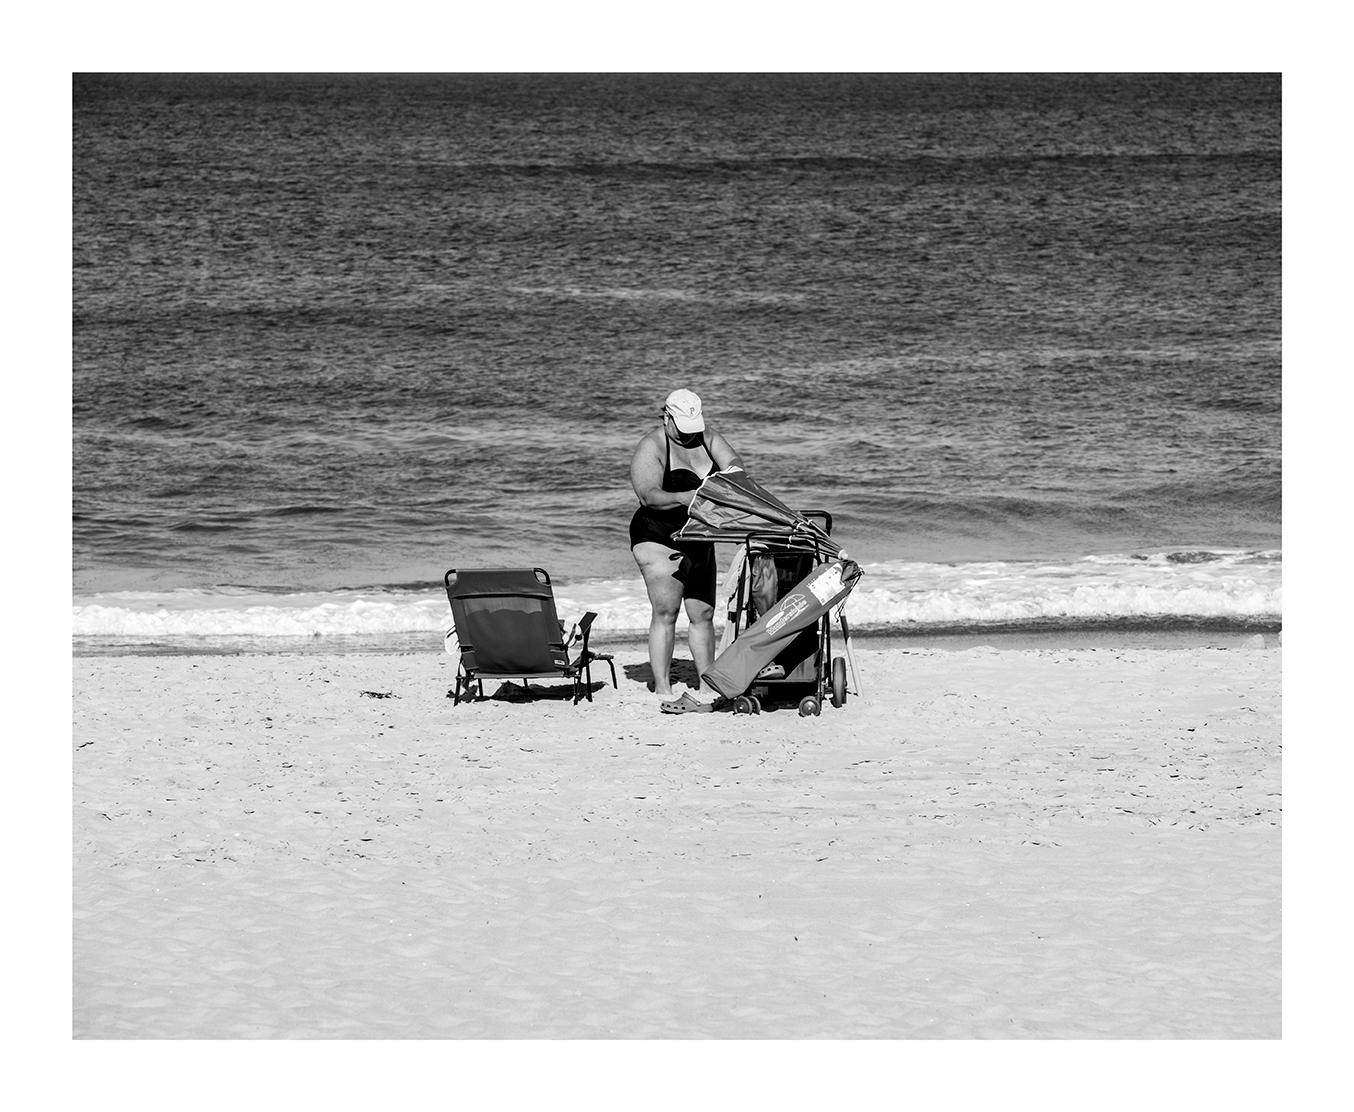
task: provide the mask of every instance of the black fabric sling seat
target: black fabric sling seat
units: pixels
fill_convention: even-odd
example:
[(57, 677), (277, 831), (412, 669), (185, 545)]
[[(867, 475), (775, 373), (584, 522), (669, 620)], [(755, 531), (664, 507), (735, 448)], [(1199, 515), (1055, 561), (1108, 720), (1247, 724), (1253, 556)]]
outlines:
[[(449, 569), (444, 578), (459, 648), (459, 665), (453, 703), (483, 696), (483, 680), (520, 681), (529, 697), (531, 679), (569, 679), (572, 684), (573, 702), (592, 697), (591, 662), (604, 660), (610, 667), (614, 686), (618, 686), (611, 654), (594, 653), (588, 644), (595, 613), (588, 611), (567, 636), (558, 618), (549, 574), (539, 568)], [(578, 654), (571, 657), (570, 647), (579, 644)]]

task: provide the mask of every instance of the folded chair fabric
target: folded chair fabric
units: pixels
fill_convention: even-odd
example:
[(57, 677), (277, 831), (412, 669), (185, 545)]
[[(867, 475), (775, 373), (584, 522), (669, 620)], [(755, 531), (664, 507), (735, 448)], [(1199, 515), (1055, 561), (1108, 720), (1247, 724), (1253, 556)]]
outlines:
[[(550, 578), (541, 568), (449, 569), (444, 580), (453, 617), (459, 664), (453, 704), (483, 696), (483, 679), (518, 680), (530, 696), (530, 679), (567, 679), (572, 682), (574, 704), (584, 697), (591, 701), (591, 662), (604, 660), (610, 668), (614, 686), (618, 686), (611, 654), (595, 653), (589, 647), (590, 630), (597, 614), (587, 611), (567, 635), (558, 618)], [(570, 656), (573, 645), (579, 646), (577, 654)]]
[(833, 608), (843, 603), (861, 576), (859, 565), (848, 559), (836, 558), (817, 567), (735, 639), (730, 646), (718, 655), (710, 668), (701, 676), (702, 682), (726, 697), (732, 698), (746, 691), (758, 675), (799, 632), (811, 627)]

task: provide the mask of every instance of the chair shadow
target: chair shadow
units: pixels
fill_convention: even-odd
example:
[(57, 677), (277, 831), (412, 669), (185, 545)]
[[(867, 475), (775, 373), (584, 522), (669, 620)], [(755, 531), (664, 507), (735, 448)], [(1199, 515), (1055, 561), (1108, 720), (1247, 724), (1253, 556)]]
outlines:
[[(502, 681), (497, 689), (492, 692), (486, 690), (482, 699), (477, 698), (469, 701), (492, 701), (519, 704), (542, 702), (572, 702), (574, 698), (574, 687), (569, 683), (532, 682), (528, 691), (520, 682)], [(579, 685), (578, 700), (580, 704), (589, 701), (586, 692), (595, 695), (610, 685), (605, 681), (595, 681), (590, 685)], [(455, 699), (455, 687), (448, 689), (446, 698)], [(461, 701), (467, 701), (463, 695)]]
[[(670, 678), (673, 683), (683, 683), (694, 689), (699, 685), (699, 675), (693, 661), (674, 659), (670, 671)], [(625, 664), (622, 669), (627, 679), (642, 684), (649, 690), (653, 690), (654, 677), (651, 665), (647, 662), (636, 664)]]

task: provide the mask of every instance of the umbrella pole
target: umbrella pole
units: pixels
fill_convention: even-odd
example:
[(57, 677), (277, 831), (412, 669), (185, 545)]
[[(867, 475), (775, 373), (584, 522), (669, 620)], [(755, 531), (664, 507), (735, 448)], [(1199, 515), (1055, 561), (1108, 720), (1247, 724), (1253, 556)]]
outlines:
[(845, 651), (855, 688), (855, 696), (860, 697), (862, 693), (861, 685), (853, 653), (848, 624), (843, 606), (839, 613), (839, 621), (842, 631)]

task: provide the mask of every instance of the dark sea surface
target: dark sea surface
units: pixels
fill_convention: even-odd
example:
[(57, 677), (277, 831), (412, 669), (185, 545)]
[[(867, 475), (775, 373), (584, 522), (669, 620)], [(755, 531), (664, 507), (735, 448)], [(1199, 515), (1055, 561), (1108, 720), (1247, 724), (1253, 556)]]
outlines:
[(1274, 629), (1281, 623), (1281, 89), (1278, 75), (196, 75), (77, 75), (74, 80), (73, 398), (74, 628), (78, 648), (244, 644), (415, 638), (448, 622), (440, 577), (449, 566), (540, 564), (553, 574), (562, 604), (599, 610), (599, 629), (642, 630), (649, 612), (628, 548), (630, 454), (672, 387), (691, 387), (757, 479), (792, 505), (830, 510), (836, 536), (867, 571), (848, 608), (861, 630), (1085, 627)]

